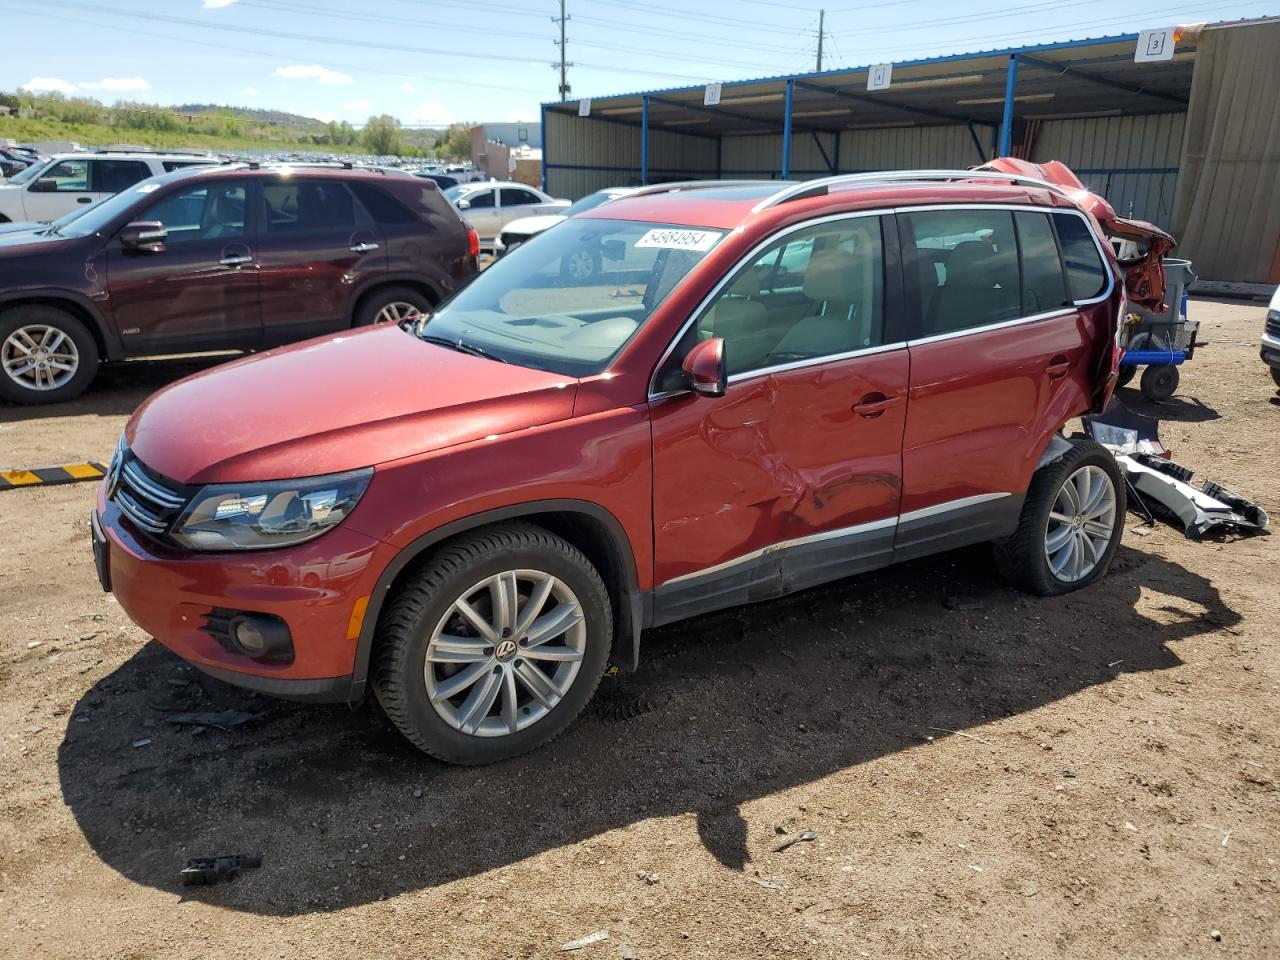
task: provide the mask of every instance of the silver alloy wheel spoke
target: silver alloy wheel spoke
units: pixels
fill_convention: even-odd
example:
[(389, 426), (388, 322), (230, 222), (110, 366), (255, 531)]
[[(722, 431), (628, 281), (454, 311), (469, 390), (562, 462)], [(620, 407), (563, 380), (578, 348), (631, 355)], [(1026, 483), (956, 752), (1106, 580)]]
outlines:
[(417, 312), (417, 308), (412, 304), (401, 301), (394, 301), (383, 306), (374, 317), (374, 324), (389, 323), (399, 324)]
[(515, 734), (546, 716), (568, 692), (585, 658), (586, 624), (581, 604), (567, 584), (547, 572), (520, 568), (489, 576), (460, 592), (437, 623), (428, 640), (424, 666), (424, 678), (429, 699), (438, 714), (455, 729), (467, 735), (492, 737)]
[(1049, 512), (1044, 540), (1046, 557), (1050, 570), (1056, 578), (1068, 582), (1081, 580), (1093, 571), (1106, 553), (1113, 536), (1116, 517), (1117, 499), (1112, 478), (1103, 469), (1090, 465), (1079, 469), (1069, 476), (1061, 487)]
[(79, 354), (74, 342), (63, 330), (48, 324), (29, 324), (10, 333), (0, 345), (0, 367), (11, 380), (24, 388), (41, 391), (57, 389), (71, 380), (79, 368)]

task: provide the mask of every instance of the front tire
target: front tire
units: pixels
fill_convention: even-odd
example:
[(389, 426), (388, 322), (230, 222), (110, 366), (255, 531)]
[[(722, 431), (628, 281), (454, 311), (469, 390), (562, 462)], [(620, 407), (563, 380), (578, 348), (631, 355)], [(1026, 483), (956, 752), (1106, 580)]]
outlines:
[(540, 527), (515, 523), (496, 526), (449, 543), (409, 576), (391, 602), (378, 633), (372, 674), (374, 692), (390, 720), (416, 747), (441, 760), (462, 765), (485, 764), (517, 756), (553, 740), (577, 717), (594, 693), (606, 667), (614, 629), (609, 596), (597, 570), (577, 548)]
[(1072, 448), (1061, 459), (1040, 469), (1034, 476), (1025, 499), (1018, 528), (1010, 538), (996, 547), (997, 562), (1005, 577), (1027, 592), (1048, 597), (1084, 588), (1104, 576), (1121, 542), (1126, 504), (1124, 480), (1112, 454), (1102, 446), (1090, 440), (1072, 440)]
[(89, 386), (97, 372), (99, 356), (97, 345), (91, 333), (78, 318), (64, 310), (43, 304), (27, 304), (0, 313), (0, 397), (24, 405), (46, 404), (66, 401), (78, 396)]
[(1278, 388), (1280, 388), (1280, 367), (1269, 367), (1273, 381)]

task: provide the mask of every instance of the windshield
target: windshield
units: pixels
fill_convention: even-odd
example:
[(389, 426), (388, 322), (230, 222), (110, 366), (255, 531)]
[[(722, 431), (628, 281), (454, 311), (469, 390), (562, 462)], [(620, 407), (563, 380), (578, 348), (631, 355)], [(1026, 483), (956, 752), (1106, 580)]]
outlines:
[(590, 219), (571, 220), (526, 242), (484, 271), (439, 310), (420, 330), (423, 337), (445, 341), (509, 362), (577, 377), (601, 371), (685, 276), (722, 239), (723, 231), (639, 222)]
[(100, 231), (119, 215), (139, 203), (142, 197), (159, 188), (160, 184), (145, 180), (129, 189), (113, 195), (89, 207), (78, 210), (52, 222), (48, 230), (69, 237), (83, 237)]
[(24, 169), (5, 179), (4, 183), (13, 184), (22, 184), (28, 182), (34, 178), (51, 164), (53, 160), (43, 160), (34, 163)]
[(469, 192), (463, 185), (455, 185), (443, 191), (445, 197), (452, 202), (460, 198), (464, 193)]
[(613, 198), (615, 195), (606, 191), (600, 191), (582, 198), (571, 205), (562, 212), (564, 216), (571, 217), (601, 205)]

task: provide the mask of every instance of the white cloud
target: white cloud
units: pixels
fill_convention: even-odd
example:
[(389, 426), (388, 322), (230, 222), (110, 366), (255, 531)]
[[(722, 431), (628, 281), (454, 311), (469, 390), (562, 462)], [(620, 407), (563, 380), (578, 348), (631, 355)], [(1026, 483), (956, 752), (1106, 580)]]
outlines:
[(241, 91), (241, 96), (251, 97), (255, 97), (259, 96), (259, 92), (252, 86), (248, 86)]
[(343, 110), (351, 112), (358, 111), (367, 111), (371, 109), (371, 102), (367, 99), (359, 99), (347, 102), (342, 105)]
[(277, 67), (273, 75), (287, 79), (315, 79), (319, 84), (328, 86), (341, 85), (349, 85), (354, 82), (352, 76), (317, 65), (308, 65), (296, 64), (285, 67)]
[(401, 91), (407, 94), (412, 94), (416, 92), (415, 86), (412, 83), (406, 82), (400, 85)]
[(522, 108), (511, 111), (506, 118), (506, 122), (511, 123), (534, 123), (538, 122), (537, 117), (534, 111)]
[(85, 90), (99, 90), (113, 92), (145, 92), (151, 90), (151, 85), (143, 78), (139, 76), (125, 78), (107, 77), (100, 81), (90, 82), (80, 82), (79, 87)]
[(47, 77), (34, 77), (19, 88), (32, 93), (58, 92), (66, 95), (73, 95), (77, 89), (70, 83), (59, 78)]
[(423, 103), (412, 112), (413, 119), (419, 123), (431, 126), (446, 126), (454, 122), (455, 118), (451, 112), (439, 102), (434, 100)]
[(203, 6), (206, 8), (224, 8), (229, 6), (236, 2), (236, 0), (203, 0)]

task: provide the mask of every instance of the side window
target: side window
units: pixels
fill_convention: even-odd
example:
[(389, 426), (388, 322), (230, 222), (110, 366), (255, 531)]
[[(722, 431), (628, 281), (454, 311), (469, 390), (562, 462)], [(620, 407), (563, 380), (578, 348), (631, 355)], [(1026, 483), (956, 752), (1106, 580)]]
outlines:
[(1099, 253), (1090, 228), (1081, 217), (1073, 214), (1055, 214), (1054, 218), (1066, 271), (1069, 294), (1073, 301), (1090, 299), (1101, 294), (1106, 285), (1107, 272)]
[(812, 226), (786, 235), (740, 268), (697, 320), (688, 336), (702, 339), (717, 337), (724, 339), (727, 367), (731, 375), (782, 364), (842, 354), (883, 344), (884, 326), (883, 291), (883, 247), (879, 217), (861, 217)]
[(266, 212), (266, 228), (268, 233), (299, 233), (353, 228), (356, 222), (353, 198), (342, 184), (308, 178), (304, 180), (265, 184), (263, 190)]
[(494, 190), (484, 190), (471, 193), (464, 197), (469, 203), (471, 208), (475, 209), (484, 208), (493, 208), (495, 204)]
[(517, 188), (501, 188), (501, 203), (502, 207), (536, 204), (543, 202), (538, 196), (529, 191)]
[(89, 192), (89, 180), (88, 161), (84, 159), (62, 160), (39, 176), (38, 180), (53, 180), (56, 185), (56, 192)]
[(144, 161), (100, 159), (90, 160), (91, 172), (91, 189), (96, 192), (118, 193), (151, 176), (151, 170)]
[(1022, 294), (1022, 310), (1025, 317), (1069, 306), (1062, 264), (1052, 227), (1047, 214), (1020, 212), (1014, 214), (1021, 260)]
[(243, 237), (245, 232), (246, 192), (244, 183), (216, 182), (194, 186), (174, 192), (163, 198), (147, 211), (143, 219), (160, 221), (166, 228), (169, 243), (179, 244), (199, 240), (227, 239)]
[(1022, 315), (1018, 256), (1011, 211), (997, 209), (960, 209), (903, 214), (909, 257), (908, 284), (916, 283), (922, 320), (922, 336), (935, 336), (1013, 319)]
[(363, 206), (379, 224), (394, 224), (413, 223), (418, 219), (397, 199), (381, 188), (371, 184), (353, 182), (350, 186)]
[(162, 165), (165, 172), (173, 172), (174, 170), (185, 169), (194, 166), (208, 166), (213, 164), (213, 161), (202, 160), (182, 161), (164, 160)]

